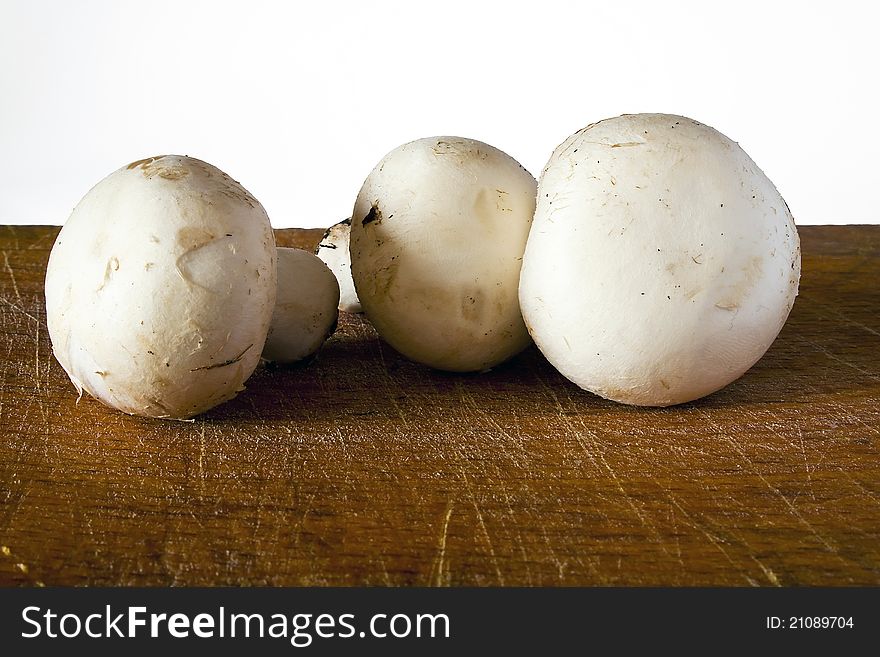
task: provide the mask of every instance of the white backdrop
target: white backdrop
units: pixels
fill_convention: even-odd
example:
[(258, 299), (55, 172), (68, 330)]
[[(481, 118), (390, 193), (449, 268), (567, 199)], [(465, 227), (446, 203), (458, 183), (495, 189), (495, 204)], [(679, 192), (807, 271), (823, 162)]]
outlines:
[(874, 3), (841, 0), (819, 3), (740, 0), (717, 6), (709, 2), (477, 2), (359, 2), (0, 0), (0, 223), (63, 223), (75, 203), (97, 180), (130, 161), (162, 153), (189, 154), (211, 162), (242, 182), (265, 206), (275, 226), (326, 226), (348, 215), (363, 178), (388, 150), (417, 137), (441, 134), (475, 137), (507, 151), (537, 175), (556, 144), (588, 122), (626, 112), (657, 111), (690, 115), (738, 140), (781, 190), (799, 223), (878, 223), (880, 214), (873, 192), (878, 185), (880, 141), (877, 70), (880, 59)]

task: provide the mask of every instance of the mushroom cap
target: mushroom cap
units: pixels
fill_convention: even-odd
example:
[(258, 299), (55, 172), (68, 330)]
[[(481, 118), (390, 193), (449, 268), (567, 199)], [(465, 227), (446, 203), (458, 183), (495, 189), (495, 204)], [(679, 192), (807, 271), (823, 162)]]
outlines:
[(800, 250), (797, 229), (788, 207), (772, 183), (738, 145), (714, 129), (682, 116), (638, 113), (605, 120), (578, 131), (555, 149), (539, 181), (537, 209), (524, 257), (519, 298), (526, 323), (537, 346), (562, 374), (584, 389), (627, 404), (662, 406), (690, 401), (716, 391), (742, 375), (766, 352), (783, 325), (796, 298), (800, 273)]
[(404, 144), (386, 155), (366, 179), (353, 209), (351, 231), (352, 276), (364, 311), (383, 339), (404, 356), (434, 368), (451, 371), (480, 371), (490, 368), (520, 352), (530, 341), (519, 310), (517, 291), (521, 260), (534, 208), (535, 179), (510, 156), (482, 142), (456, 137), (431, 137)]
[(362, 313), (362, 307), (358, 298), (351, 272), (351, 261), (349, 249), (351, 219), (345, 219), (327, 229), (321, 241), (316, 248), (316, 254), (330, 269), (336, 277), (339, 285), (340, 296), (339, 301), (339, 310), (351, 313)]
[(274, 237), (264, 208), (242, 186), (214, 166), (190, 157), (168, 155), (137, 161), (109, 175), (88, 192), (75, 209), (57, 237), (50, 256), (45, 283), (48, 326), (54, 354), (79, 391), (83, 390), (110, 406), (137, 415), (183, 419), (200, 413), (236, 395), (259, 361), (274, 304), (276, 279)]
[(269, 332), (263, 352), (263, 359), (282, 363), (294, 363), (314, 355), (336, 328), (338, 316), (339, 285), (333, 273), (322, 260), (310, 252), (294, 248), (278, 247), (277, 252), (277, 296)]

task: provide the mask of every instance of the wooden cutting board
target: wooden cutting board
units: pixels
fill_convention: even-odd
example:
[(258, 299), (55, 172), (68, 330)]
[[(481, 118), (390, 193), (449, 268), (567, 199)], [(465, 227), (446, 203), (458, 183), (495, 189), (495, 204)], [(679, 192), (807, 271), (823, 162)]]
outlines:
[[(398, 357), (360, 316), (346, 316), (316, 362), (306, 367), (257, 371), (241, 396), (191, 423), (139, 419), (116, 412), (85, 396), (78, 404), (74, 389), (50, 353), (42, 288), (46, 263), (57, 227), (0, 227), (0, 584), (44, 585), (819, 585), (879, 584), (880, 571), (880, 227), (802, 227), (804, 261), (801, 293), (788, 323), (768, 354), (743, 379), (704, 400), (669, 409), (640, 409), (617, 405), (580, 390), (556, 373), (534, 348), (488, 374), (463, 376), (433, 372)], [(278, 244), (314, 247), (322, 231), (278, 230)]]

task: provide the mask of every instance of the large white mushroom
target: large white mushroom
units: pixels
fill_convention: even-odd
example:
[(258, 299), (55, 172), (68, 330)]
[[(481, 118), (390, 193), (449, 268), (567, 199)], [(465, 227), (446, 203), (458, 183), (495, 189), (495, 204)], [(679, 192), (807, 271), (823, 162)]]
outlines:
[(443, 371), (482, 371), (505, 361), (530, 343), (520, 312), (517, 291), (521, 260), (533, 214), (536, 180), (508, 154), (481, 142), (457, 137), (435, 137), (417, 140), (399, 147), (384, 157), (366, 179), (355, 203), (351, 221), (351, 269), (358, 296), (367, 316), (382, 338), (408, 358)]
[(550, 362), (572, 382), (601, 396), (629, 404), (663, 406), (689, 401), (716, 391), (741, 376), (765, 353), (783, 326), (796, 297), (800, 272), (800, 247), (795, 223), (782, 196), (740, 146), (710, 127), (684, 117), (660, 114), (639, 114), (608, 119), (579, 130), (556, 149), (541, 176), (534, 222), (525, 253), (520, 285), (521, 308), (533, 339)]
[(132, 414), (185, 420), (238, 394), (259, 361), (274, 306), (276, 283), (274, 236), (265, 210), (247, 190), (216, 167), (191, 157), (168, 155), (136, 161), (103, 179), (81, 200), (57, 237), (50, 256), (45, 284), (48, 327), (55, 355), (80, 394), (83, 390), (110, 406)]
[(351, 271), (351, 261), (349, 248), (351, 219), (345, 219), (327, 229), (316, 249), (316, 254), (330, 269), (336, 277), (339, 284), (340, 295), (339, 302), (339, 310), (351, 313), (360, 313), (362, 309), (353, 281)]
[(322, 260), (312, 253), (300, 249), (279, 247), (277, 251), (277, 292), (275, 308), (263, 353), (263, 358), (270, 361), (289, 364), (301, 361), (317, 353), (325, 341), (333, 332), (337, 325), (340, 288), (335, 276)]

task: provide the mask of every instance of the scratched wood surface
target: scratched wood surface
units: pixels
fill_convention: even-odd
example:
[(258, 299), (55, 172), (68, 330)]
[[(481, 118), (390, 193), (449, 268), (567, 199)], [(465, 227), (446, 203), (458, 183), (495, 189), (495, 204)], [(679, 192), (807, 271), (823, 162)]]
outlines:
[[(802, 227), (804, 260), (802, 290), (786, 328), (764, 359), (740, 381), (703, 401), (665, 410), (622, 407), (581, 391), (558, 375), (534, 348), (489, 374), (465, 376), (432, 372), (398, 357), (359, 316), (346, 316), (316, 362), (302, 368), (257, 371), (240, 397), (189, 424), (126, 417), (85, 396), (78, 404), (73, 388), (50, 353), (42, 289), (45, 266), (57, 228), (0, 227), (0, 585), (357, 585), (846, 585), (880, 582), (880, 227)], [(279, 244), (313, 246), (321, 231), (279, 231)]]

